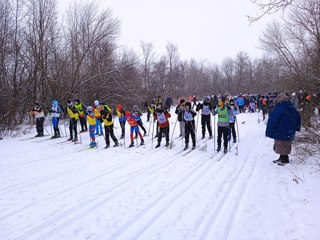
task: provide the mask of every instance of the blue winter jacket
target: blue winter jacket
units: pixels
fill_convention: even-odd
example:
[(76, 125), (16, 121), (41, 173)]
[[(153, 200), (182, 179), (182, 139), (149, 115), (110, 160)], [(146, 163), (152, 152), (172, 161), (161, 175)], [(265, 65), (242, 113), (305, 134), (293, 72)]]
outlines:
[(238, 107), (239, 106), (243, 106), (245, 103), (243, 98), (241, 97), (240, 96), (237, 100)]
[(294, 140), (296, 131), (300, 131), (301, 121), (300, 115), (296, 109), (291, 102), (281, 102), (276, 105), (269, 118), (267, 125), (266, 132), (266, 136), (273, 139), (280, 140), (290, 141)]

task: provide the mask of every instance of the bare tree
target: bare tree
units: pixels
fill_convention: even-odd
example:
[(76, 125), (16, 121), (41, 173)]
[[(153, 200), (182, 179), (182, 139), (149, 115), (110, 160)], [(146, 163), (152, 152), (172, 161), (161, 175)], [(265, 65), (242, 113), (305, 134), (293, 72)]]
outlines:
[(147, 93), (149, 99), (150, 98), (151, 98), (152, 93), (151, 82), (152, 78), (151, 73), (152, 75), (152, 66), (155, 59), (155, 53), (153, 52), (153, 48), (154, 48), (152, 43), (146, 43), (142, 41), (140, 45), (141, 45), (143, 56), (142, 71), (143, 87)]
[(248, 69), (250, 59), (247, 53), (241, 52), (240, 51), (237, 55), (235, 61), (234, 59), (235, 69), (235, 75), (237, 82), (238, 80), (237, 88), (237, 92), (240, 93), (244, 91), (245, 90), (247, 91), (248, 89), (243, 89), (244, 81), (248, 79)]
[(175, 79), (174, 78), (174, 70), (178, 64), (179, 58), (178, 46), (172, 43), (168, 42), (166, 46), (167, 54), (167, 60), (169, 65), (168, 74), (168, 78), (167, 76), (168, 81), (168, 85), (167, 90), (168, 95), (171, 96), (172, 94)]

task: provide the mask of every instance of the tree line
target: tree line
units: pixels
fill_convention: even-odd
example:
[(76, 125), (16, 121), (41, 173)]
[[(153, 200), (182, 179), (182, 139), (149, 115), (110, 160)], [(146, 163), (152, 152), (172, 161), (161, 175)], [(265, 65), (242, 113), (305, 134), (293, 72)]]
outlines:
[[(261, 47), (265, 50), (265, 54), (259, 58), (253, 59), (244, 51), (239, 51), (234, 58), (227, 57), (219, 64), (197, 59), (181, 59), (178, 46), (168, 41), (166, 47), (166, 54), (159, 56), (154, 50), (153, 43), (141, 42), (142, 57), (133, 50), (119, 47), (118, 42), (121, 27), (120, 20), (114, 17), (111, 9), (100, 9), (95, 2), (74, 2), (70, 4), (63, 18), (59, 17), (56, 0), (1, 0), (0, 9), (0, 111), (1, 125), (9, 128), (22, 122), (27, 110), (35, 102), (50, 103), (53, 98), (65, 102), (70, 98), (79, 98), (83, 102), (92, 102), (96, 99), (105, 100), (112, 106), (119, 102), (128, 107), (146, 100), (150, 101), (157, 95), (176, 97), (192, 95), (200, 96), (223, 93), (237, 94), (242, 93), (262, 93), (280, 91), (294, 92), (301, 88), (312, 93), (320, 90), (320, 1), (302, 0), (291, 1), (289, 5), (279, 5), (286, 9), (282, 22), (273, 22), (263, 32), (261, 38)], [(266, 9), (272, 11), (272, 6)], [(278, 1), (270, 1), (274, 4)]]

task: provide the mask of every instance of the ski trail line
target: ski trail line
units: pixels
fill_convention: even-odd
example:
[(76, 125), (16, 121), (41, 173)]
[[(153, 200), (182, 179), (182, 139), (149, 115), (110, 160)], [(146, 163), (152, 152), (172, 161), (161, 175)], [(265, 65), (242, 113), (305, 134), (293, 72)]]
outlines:
[[(243, 161), (241, 168), (237, 175), (234, 179), (229, 185), (227, 189), (224, 190), (225, 194), (219, 197), (219, 202), (214, 211), (209, 218), (206, 225), (204, 230), (201, 235), (200, 239), (211, 239), (209, 234), (212, 229), (218, 229), (214, 227), (217, 224), (219, 216), (228, 212), (229, 216), (227, 218), (228, 220), (224, 223), (221, 224), (227, 227), (223, 231), (223, 235), (228, 235), (230, 228), (230, 224), (232, 221), (232, 211), (236, 211), (237, 206), (238, 206), (242, 196), (249, 182), (256, 165), (255, 163), (246, 176), (244, 176), (244, 171), (249, 162), (248, 160), (254, 157), (255, 152), (253, 151), (248, 154), (248, 158), (243, 158), (247, 160)], [(241, 184), (240, 178), (242, 177), (244, 182), (241, 188), (240, 199), (232, 199), (228, 198), (234, 190), (236, 185), (237, 186)], [(258, 141), (255, 145), (255, 149), (259, 147), (263, 137), (259, 137)], [(222, 236), (216, 236), (213, 238), (222, 239), (227, 239)], [(222, 211), (224, 208), (228, 208), (228, 210)], [(228, 203), (231, 201), (235, 201), (235, 203)], [(224, 214), (223, 219), (226, 219), (226, 216)], [(227, 204), (231, 204), (233, 206), (227, 206)], [(229, 213), (230, 208), (233, 210)]]
[[(146, 176), (151, 175), (160, 170), (167, 167), (169, 165), (181, 159), (177, 156), (173, 158), (168, 158), (167, 161), (158, 163), (156, 166), (151, 169), (142, 169), (138, 172), (132, 175), (131, 179), (122, 181), (112, 188), (105, 191), (97, 194), (79, 204), (78, 208), (74, 209), (73, 207), (63, 212), (56, 214), (53, 218), (49, 219), (18, 237), (15, 239), (20, 239), (22, 240), (27, 239), (49, 228), (55, 228), (44, 234), (47, 236), (51, 233), (55, 232), (59, 229), (66, 228), (67, 224), (71, 224), (79, 219), (84, 216), (90, 213), (97, 208), (116, 197), (119, 194), (129, 189), (142, 179), (146, 179)], [(63, 224), (56, 224), (63, 219)], [(140, 171), (144, 173), (145, 174), (140, 174)], [(38, 239), (46, 239), (41, 237)]]

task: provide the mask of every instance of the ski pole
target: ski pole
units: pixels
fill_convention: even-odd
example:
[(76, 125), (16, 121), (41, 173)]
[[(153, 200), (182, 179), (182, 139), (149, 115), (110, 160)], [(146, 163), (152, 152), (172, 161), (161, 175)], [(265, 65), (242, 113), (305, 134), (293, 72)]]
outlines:
[(173, 146), (173, 136), (176, 126), (178, 118), (179, 117), (177, 117), (175, 122), (173, 131), (171, 137), (170, 148), (174, 147)]
[(236, 117), (235, 121), (237, 129), (238, 142), (240, 142), (239, 131), (237, 119)]
[(152, 115), (151, 114), (149, 121), (148, 136), (150, 134), (151, 122), (153, 119)]
[(231, 137), (231, 129), (229, 125), (228, 130), (228, 141), (229, 149), (229, 153), (231, 150), (231, 143), (230, 145)]
[(214, 114), (214, 152), (216, 149), (216, 117)]
[(138, 125), (136, 131), (135, 129), (136, 137), (136, 146), (138, 149), (138, 138), (139, 132), (141, 135), (140, 130)]
[(68, 136), (67, 138), (67, 132), (66, 127), (65, 118), (63, 121), (65, 132), (65, 136), (67, 140)]
[[(79, 137), (81, 145), (82, 146), (81, 132), (80, 129), (81, 127), (79, 123), (79, 136)], [(75, 123), (77, 124), (77, 122)], [(76, 126), (76, 128), (77, 128), (77, 127)], [(77, 125), (77, 126), (78, 126), (78, 125)]]
[(195, 135), (197, 139), (197, 132), (199, 120), (199, 115), (200, 115), (198, 111), (197, 117), (197, 121), (195, 131)]
[(154, 123), (155, 119), (153, 117), (152, 119), (153, 123), (152, 124), (152, 145), (151, 145), (153, 149), (153, 145), (154, 131)]

